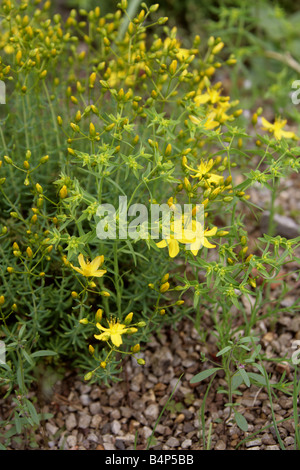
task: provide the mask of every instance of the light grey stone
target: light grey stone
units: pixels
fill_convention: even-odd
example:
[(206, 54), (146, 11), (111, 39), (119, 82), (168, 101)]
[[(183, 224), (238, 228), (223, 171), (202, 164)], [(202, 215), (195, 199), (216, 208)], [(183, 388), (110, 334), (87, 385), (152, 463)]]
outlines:
[(77, 422), (76, 417), (74, 413), (69, 413), (67, 417), (65, 422), (67, 430), (70, 431), (76, 427), (77, 426)]

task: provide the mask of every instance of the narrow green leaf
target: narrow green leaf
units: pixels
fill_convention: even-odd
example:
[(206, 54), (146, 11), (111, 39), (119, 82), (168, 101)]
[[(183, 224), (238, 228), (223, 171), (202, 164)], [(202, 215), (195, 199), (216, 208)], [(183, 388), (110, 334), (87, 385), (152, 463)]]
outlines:
[(246, 432), (248, 429), (248, 424), (244, 416), (235, 410), (234, 409), (234, 413), (237, 426), (243, 431)]
[(33, 422), (38, 425), (40, 424), (40, 420), (36, 410), (34, 406), (31, 401), (26, 399), (25, 403), (26, 403), (27, 408), (31, 418), (32, 418)]
[(49, 356), (53, 356), (58, 354), (54, 351), (48, 350), (40, 350), (38, 351), (37, 351), (31, 354), (31, 357), (36, 357)]
[(212, 368), (204, 371), (194, 376), (190, 381), (190, 383), (197, 383), (207, 378), (219, 370), (223, 369), (220, 367), (218, 368)]
[(250, 379), (250, 380), (264, 386), (268, 385), (266, 383), (265, 377), (260, 374), (249, 372), (248, 371), (248, 376)]
[(246, 371), (244, 370), (246, 369), (240, 368), (239, 371), (242, 377), (245, 384), (249, 387), (250, 387), (250, 380)]
[(18, 411), (15, 411), (14, 416), (14, 421), (16, 429), (16, 433), (19, 434), (21, 433), (22, 429), (21, 421), (19, 416), (17, 412)]
[(34, 366), (34, 363), (32, 359), (25, 349), (22, 349), (22, 353), (24, 357), (27, 361), (28, 362), (33, 366)]
[(216, 354), (217, 357), (222, 355), (226, 353), (227, 352), (232, 349), (232, 346), (227, 346), (224, 348)]
[(235, 390), (243, 383), (243, 379), (241, 375), (238, 370), (238, 372), (234, 374), (231, 381), (232, 385), (232, 389)]
[(22, 337), (24, 333), (26, 328), (26, 324), (24, 323), (21, 327), (19, 331), (18, 338), (21, 339), (22, 339)]

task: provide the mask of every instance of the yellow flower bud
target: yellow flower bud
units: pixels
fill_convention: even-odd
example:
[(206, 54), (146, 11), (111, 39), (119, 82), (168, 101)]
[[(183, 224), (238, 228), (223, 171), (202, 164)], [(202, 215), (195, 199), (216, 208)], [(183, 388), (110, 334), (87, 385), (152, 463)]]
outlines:
[(26, 252), (28, 257), (31, 258), (33, 255), (32, 249), (29, 247), (27, 247)]
[(79, 323), (84, 324), (88, 324), (88, 319), (86, 318), (84, 318), (80, 320)]
[(248, 250), (248, 246), (245, 246), (244, 248), (240, 250), (239, 255), (241, 257), (242, 257), (246, 254)]
[(86, 381), (91, 379), (93, 375), (93, 372), (88, 372), (86, 375), (85, 373), (84, 380), (86, 380)]
[(90, 88), (94, 88), (94, 86), (96, 79), (96, 73), (94, 72), (90, 75), (89, 80), (89, 86)]
[(43, 193), (43, 189), (41, 185), (38, 183), (36, 183), (36, 189), (38, 193), (42, 194)]
[(247, 244), (247, 240), (246, 236), (242, 236), (240, 242), (242, 246), (245, 246)]
[(140, 344), (137, 344), (133, 346), (132, 349), (131, 349), (134, 354), (138, 353), (140, 350)]
[(68, 193), (67, 187), (66, 185), (62, 185), (64, 186), (60, 189), (59, 194), (60, 198), (62, 199), (66, 198)]
[(89, 128), (89, 133), (92, 138), (94, 138), (96, 134), (96, 132), (95, 127), (93, 123), (90, 123)]
[(39, 77), (40, 79), (44, 79), (45, 78), (47, 74), (47, 70), (43, 70), (40, 74)]
[(229, 234), (229, 233), (228, 231), (220, 230), (221, 231), (217, 231), (216, 236), (221, 237), (223, 237)]
[(6, 163), (11, 164), (12, 164), (12, 159), (9, 157), (5, 155), (4, 157), (3, 157), (6, 162)]
[(174, 75), (176, 73), (177, 65), (177, 60), (173, 60), (170, 65), (169, 70), (172, 75)]
[(2, 306), (5, 302), (5, 298), (2, 294), (0, 297), (0, 306)]
[(20, 63), (22, 56), (22, 51), (20, 50), (19, 49), (16, 55), (16, 60), (17, 64), (21, 64)]
[(253, 256), (253, 254), (252, 254), (248, 255), (248, 256), (245, 261), (247, 263), (249, 263), (251, 259)]
[(109, 124), (107, 127), (106, 125), (105, 131), (109, 132), (115, 127), (115, 123), (113, 123)]
[(168, 291), (170, 286), (171, 285), (167, 282), (165, 282), (165, 283), (161, 285), (160, 290), (161, 293), (164, 293)]
[(75, 121), (78, 122), (81, 120), (82, 116), (80, 110), (78, 110), (75, 116)]
[(184, 186), (187, 191), (191, 191), (191, 185), (188, 179), (187, 178), (186, 176), (184, 179)]
[(171, 153), (172, 149), (172, 145), (169, 143), (166, 148), (165, 152), (165, 156), (169, 156)]
[(189, 148), (187, 148), (182, 151), (182, 155), (184, 156), (188, 155), (191, 151), (193, 149)]
[(49, 158), (49, 155), (47, 155), (45, 156), (40, 159), (40, 163), (42, 164), (47, 162)]
[(71, 148), (68, 148), (67, 150), (70, 155), (74, 156), (75, 155), (75, 151)]
[(257, 122), (258, 118), (257, 113), (254, 113), (252, 117), (252, 123), (254, 126)]
[(93, 355), (95, 350), (93, 346), (91, 345), (89, 345), (89, 346), (88, 350), (89, 348), (89, 352), (92, 356)]
[(161, 280), (162, 285), (163, 284), (168, 281), (169, 277), (169, 273), (166, 273)]
[(216, 55), (217, 54), (223, 49), (224, 45), (223, 41), (222, 43), (221, 41), (220, 43), (213, 47), (212, 52), (212, 54)]
[(73, 130), (75, 132), (79, 132), (80, 130), (79, 126), (76, 124), (72, 122), (71, 121), (70, 126)]
[(110, 297), (110, 293), (106, 291), (101, 291), (100, 294), (101, 295), (105, 297)]
[(133, 316), (133, 312), (130, 312), (125, 318), (124, 323), (125, 325), (129, 325), (131, 323)]
[(152, 76), (152, 72), (148, 66), (146, 65), (144, 68), (145, 71), (147, 76), (150, 77)]
[(102, 319), (103, 314), (103, 310), (100, 308), (99, 308), (96, 313), (95, 316), (95, 321), (98, 323), (100, 323)]

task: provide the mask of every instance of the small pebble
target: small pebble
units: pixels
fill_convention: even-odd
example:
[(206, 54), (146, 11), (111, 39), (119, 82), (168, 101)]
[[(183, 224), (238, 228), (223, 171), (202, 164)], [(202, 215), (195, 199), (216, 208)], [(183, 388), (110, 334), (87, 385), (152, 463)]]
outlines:
[(65, 422), (67, 430), (70, 431), (76, 427), (77, 426), (77, 422), (76, 417), (74, 413), (69, 413), (67, 417)]
[(179, 447), (180, 443), (178, 439), (174, 437), (170, 437), (166, 442), (166, 445), (171, 448), (178, 447)]

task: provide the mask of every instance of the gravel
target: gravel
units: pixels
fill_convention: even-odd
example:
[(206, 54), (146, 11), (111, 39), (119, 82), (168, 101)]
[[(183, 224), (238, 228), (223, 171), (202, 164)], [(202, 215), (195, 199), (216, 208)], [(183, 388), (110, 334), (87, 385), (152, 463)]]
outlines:
[[(87, 385), (77, 373), (67, 371), (64, 378), (56, 383), (50, 400), (41, 400), (36, 405), (39, 412), (52, 414), (51, 418), (41, 424), (40, 428), (32, 430), (31, 441), (35, 441), (39, 449), (92, 450), (129, 450), (136, 449), (145, 450), (159, 415), (170, 396), (179, 378), (183, 374), (170, 403), (156, 426), (151, 447), (156, 450), (200, 450), (204, 448), (199, 412), (202, 404), (208, 381), (198, 384), (190, 384), (190, 377), (207, 366), (200, 361), (200, 351), (207, 352), (209, 340), (203, 345), (192, 325), (186, 320), (176, 331), (166, 326), (159, 338), (152, 338), (150, 347), (145, 350), (146, 366), (139, 366), (130, 359), (124, 364), (124, 373), (128, 377), (134, 377), (133, 386), (130, 380), (111, 384), (110, 388), (100, 385)], [(219, 387), (225, 384), (222, 372), (216, 378), (207, 399), (205, 408), (206, 438), (210, 427), (211, 435), (210, 441), (205, 443), (206, 448), (217, 450), (280, 450), (272, 420), (272, 413), (268, 395), (264, 388), (240, 386), (243, 395), (233, 397), (238, 410), (248, 420), (248, 429), (245, 433), (233, 422), (225, 422), (229, 412), (225, 407), (226, 397), (222, 394), (217, 393)], [(282, 421), (278, 426), (278, 430), (285, 447), (289, 450), (293, 450), (295, 437), (292, 398), (280, 391), (276, 391), (273, 403), (273, 409), (277, 420)], [(271, 348), (272, 355), (277, 354), (279, 358), (291, 353), (290, 343), (295, 335), (293, 318), (286, 316), (290, 321), (277, 322), (272, 332), (272, 341), (261, 341), (262, 347), (266, 349)], [(280, 381), (282, 372), (278, 371), (277, 364), (266, 363), (272, 381)], [(3, 419), (9, 412), (9, 402), (0, 401), (0, 413)], [(19, 449), (24, 447), (25, 441), (21, 444), (12, 438), (11, 449)], [(291, 381), (294, 372), (285, 370), (287, 380)], [(161, 368), (157, 365), (161, 357)], [(267, 335), (269, 327), (266, 323)]]

